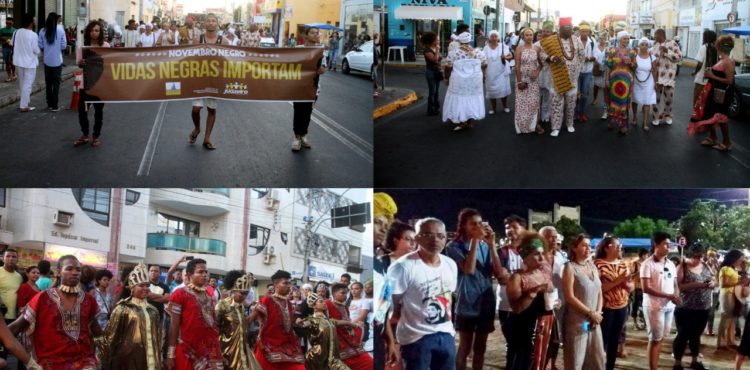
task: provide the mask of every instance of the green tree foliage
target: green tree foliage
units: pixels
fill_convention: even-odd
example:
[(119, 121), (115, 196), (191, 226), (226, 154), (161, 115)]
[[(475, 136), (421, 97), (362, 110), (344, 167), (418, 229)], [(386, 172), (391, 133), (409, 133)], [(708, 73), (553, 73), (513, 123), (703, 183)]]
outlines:
[(618, 224), (614, 229), (614, 235), (626, 238), (650, 238), (656, 231), (663, 231), (674, 235), (675, 230), (670, 226), (667, 220), (661, 219), (654, 220), (652, 218), (641, 216), (640, 215), (633, 219), (626, 220)]
[(568, 246), (571, 241), (578, 235), (586, 232), (583, 227), (578, 224), (573, 220), (563, 215), (558, 222), (554, 225), (558, 233), (564, 236), (563, 242), (563, 246)]
[[(729, 218), (743, 214), (739, 211), (735, 211), (715, 201), (696, 200), (692, 203), (689, 211), (679, 219), (677, 224), (682, 235), (686, 236), (688, 240), (692, 242), (700, 240), (708, 246), (720, 249), (726, 249), (729, 247), (724, 240), (729, 226), (737, 223)], [(738, 233), (732, 232), (738, 236), (740, 237)], [(735, 207), (738, 208), (747, 208), (745, 207)]]

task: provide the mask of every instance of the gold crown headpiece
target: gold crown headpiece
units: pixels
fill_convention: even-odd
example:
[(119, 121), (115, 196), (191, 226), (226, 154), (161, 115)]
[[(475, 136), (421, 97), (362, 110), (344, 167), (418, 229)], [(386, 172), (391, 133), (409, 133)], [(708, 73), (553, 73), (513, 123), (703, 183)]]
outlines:
[(232, 290), (243, 291), (249, 291), (253, 284), (254, 280), (254, 275), (251, 273), (247, 273), (236, 280)]
[(139, 263), (128, 276), (128, 287), (132, 288), (139, 284), (149, 282), (148, 271), (147, 267), (143, 263)]

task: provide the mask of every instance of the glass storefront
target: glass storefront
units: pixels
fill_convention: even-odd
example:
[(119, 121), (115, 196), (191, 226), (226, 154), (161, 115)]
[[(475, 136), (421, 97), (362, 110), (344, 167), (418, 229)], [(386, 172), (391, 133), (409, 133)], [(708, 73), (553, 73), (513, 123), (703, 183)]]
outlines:
[(343, 50), (342, 55), (358, 46), (365, 41), (370, 40), (373, 34), (373, 7), (372, 3), (361, 3), (357, 4), (348, 4), (344, 6), (344, 23), (341, 27), (343, 30)]

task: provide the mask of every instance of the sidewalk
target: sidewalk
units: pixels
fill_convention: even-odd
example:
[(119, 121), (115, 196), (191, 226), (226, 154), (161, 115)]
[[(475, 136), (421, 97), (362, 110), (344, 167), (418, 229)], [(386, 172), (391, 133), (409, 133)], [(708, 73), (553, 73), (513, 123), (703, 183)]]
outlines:
[(374, 97), (373, 112), (373, 120), (376, 120), (385, 116), (397, 110), (408, 106), (417, 101), (417, 95), (413, 90), (396, 87), (388, 87), (381, 91), (380, 92), (380, 96)]
[[(10, 82), (5, 82), (7, 76), (4, 69), (0, 73), (0, 108), (17, 103), (20, 99), (20, 90), (18, 80)], [(70, 78), (74, 77), (74, 73), (77, 68), (75, 61), (75, 56), (72, 52), (70, 55), (63, 56), (63, 61), (64, 65), (62, 73), (62, 80), (64, 81)], [(46, 87), (44, 76), (44, 66), (41, 59), (36, 71), (36, 77), (32, 86), (32, 95), (41, 91), (43, 94)], [(65, 108), (71, 102), (59, 101), (60, 108)], [(46, 107), (37, 107), (41, 109)]]

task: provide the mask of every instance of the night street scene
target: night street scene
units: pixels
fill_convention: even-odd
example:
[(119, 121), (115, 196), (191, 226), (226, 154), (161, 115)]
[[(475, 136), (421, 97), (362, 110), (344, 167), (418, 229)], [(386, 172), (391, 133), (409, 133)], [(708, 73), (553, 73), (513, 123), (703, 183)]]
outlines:
[(750, 189), (595, 190), (409, 190), (374, 189), (375, 261), (375, 328), (391, 324), (375, 342), (375, 369), (414, 368), (418, 362), (442, 369), (667, 369), (746, 369), (745, 356), (750, 355), (750, 281), (747, 260), (750, 256)]

